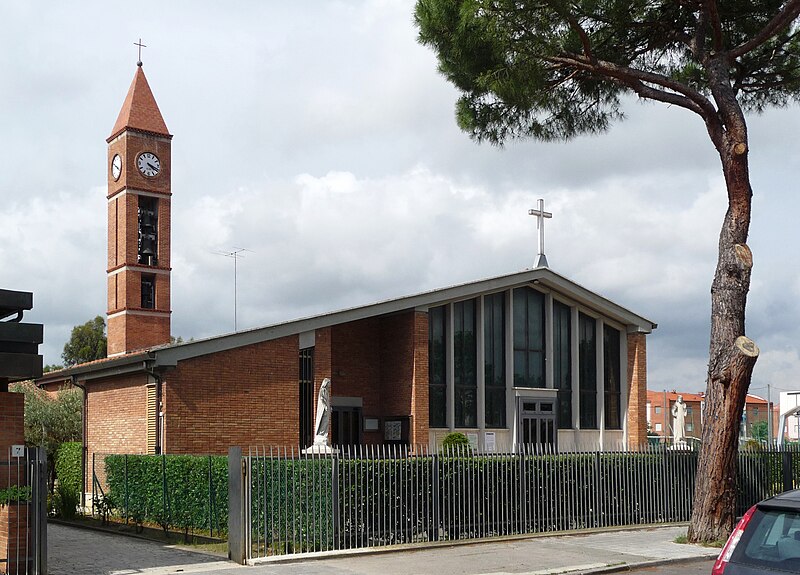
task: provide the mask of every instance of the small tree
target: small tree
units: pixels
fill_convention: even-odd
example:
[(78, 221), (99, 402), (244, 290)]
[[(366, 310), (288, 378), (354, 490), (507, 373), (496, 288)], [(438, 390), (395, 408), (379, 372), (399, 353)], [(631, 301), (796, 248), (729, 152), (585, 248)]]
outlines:
[[(55, 394), (51, 394), (29, 382), (14, 384), (9, 390), (25, 394), (24, 418), (25, 441), (27, 445), (44, 447), (51, 462), (55, 462), (55, 456), (61, 444), (71, 441), (79, 441), (81, 437), (83, 392), (77, 388), (63, 388)], [(55, 465), (51, 465), (51, 491), (53, 485)]]
[(66, 366), (70, 366), (99, 359), (105, 358), (107, 351), (107, 339), (105, 333), (105, 320), (99, 315), (93, 319), (72, 329), (70, 340), (65, 344), (62, 356)]
[(754, 423), (750, 427), (750, 434), (752, 438), (760, 442), (764, 442), (768, 440), (768, 425), (767, 421), (759, 421)]

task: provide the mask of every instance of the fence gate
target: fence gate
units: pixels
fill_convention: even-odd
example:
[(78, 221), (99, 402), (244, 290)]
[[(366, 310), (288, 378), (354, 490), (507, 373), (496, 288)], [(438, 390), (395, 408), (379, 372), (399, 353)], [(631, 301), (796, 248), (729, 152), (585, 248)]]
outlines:
[(40, 448), (30, 448), (20, 445), (10, 447), (7, 453), (0, 455), (6, 459), (0, 459), (0, 573), (11, 575), (47, 575), (46, 515), (47, 487), (47, 465), (46, 452)]

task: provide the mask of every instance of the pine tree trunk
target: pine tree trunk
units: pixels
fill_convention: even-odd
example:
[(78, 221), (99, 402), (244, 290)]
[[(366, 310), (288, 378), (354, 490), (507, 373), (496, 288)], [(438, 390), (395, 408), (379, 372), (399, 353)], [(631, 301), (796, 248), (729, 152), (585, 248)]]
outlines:
[(718, 263), (711, 291), (712, 299), (710, 348), (701, 450), (698, 463), (694, 503), (688, 536), (691, 542), (724, 540), (734, 527), (736, 495), (736, 462), (741, 418), (752, 373), (759, 351), (755, 343), (745, 336), (745, 310), (752, 265), (752, 255), (746, 243), (749, 229), (752, 191), (750, 187), (747, 158), (747, 133), (743, 115), (735, 99), (728, 94), (719, 92), (715, 95), (725, 130), (715, 142), (723, 165), (729, 204), (720, 235)]

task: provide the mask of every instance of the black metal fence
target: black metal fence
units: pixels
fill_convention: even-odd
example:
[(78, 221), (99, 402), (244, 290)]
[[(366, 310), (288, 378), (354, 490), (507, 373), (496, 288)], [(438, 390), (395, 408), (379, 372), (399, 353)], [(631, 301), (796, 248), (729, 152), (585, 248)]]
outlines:
[[(522, 447), (517, 453), (475, 454), (464, 452), (430, 452), (426, 447), (358, 446), (329, 455), (309, 455), (296, 448), (251, 449), (237, 461), (229, 460), (231, 509), (236, 509), (230, 533), (232, 557), (244, 562), (278, 554), (383, 546), (407, 543), (468, 539), (603, 527), (680, 522), (690, 519), (697, 464), (697, 451), (652, 446), (639, 451), (556, 453), (532, 446)], [(800, 452), (787, 448), (767, 448), (757, 451), (740, 451), (737, 506), (740, 513), (761, 499), (796, 486), (800, 473)], [(242, 454), (234, 449), (229, 458)]]

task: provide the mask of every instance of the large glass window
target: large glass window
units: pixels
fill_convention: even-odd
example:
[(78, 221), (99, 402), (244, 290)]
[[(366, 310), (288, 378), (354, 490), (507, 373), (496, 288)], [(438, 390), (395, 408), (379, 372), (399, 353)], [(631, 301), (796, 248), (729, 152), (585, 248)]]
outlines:
[(545, 361), (544, 294), (527, 287), (513, 290), (514, 376), (514, 385), (518, 387), (545, 388)]
[(581, 313), (579, 318), (579, 420), (581, 429), (597, 429), (597, 368), (596, 345), (596, 319)]
[(620, 331), (608, 325), (604, 325), (604, 397), (604, 423), (606, 429), (621, 429), (621, 384), (620, 379), (621, 375), (620, 356)]
[(453, 303), (454, 389), (455, 427), (477, 427), (477, 360), (476, 337), (476, 299)]
[(553, 302), (553, 364), (554, 386), (557, 390), (558, 404), (558, 429), (570, 429), (572, 425), (572, 408), (571, 337), (571, 311), (570, 307), (558, 301)]
[(428, 313), (429, 327), (429, 426), (433, 428), (442, 427), (447, 427), (446, 408), (447, 404), (446, 351), (445, 339), (446, 329), (446, 309), (444, 305), (430, 309)]
[(485, 399), (485, 425), (489, 428), (500, 428), (506, 425), (505, 347), (504, 343), (505, 325), (504, 302), (505, 298), (503, 293), (496, 293), (484, 297), (484, 349)]

